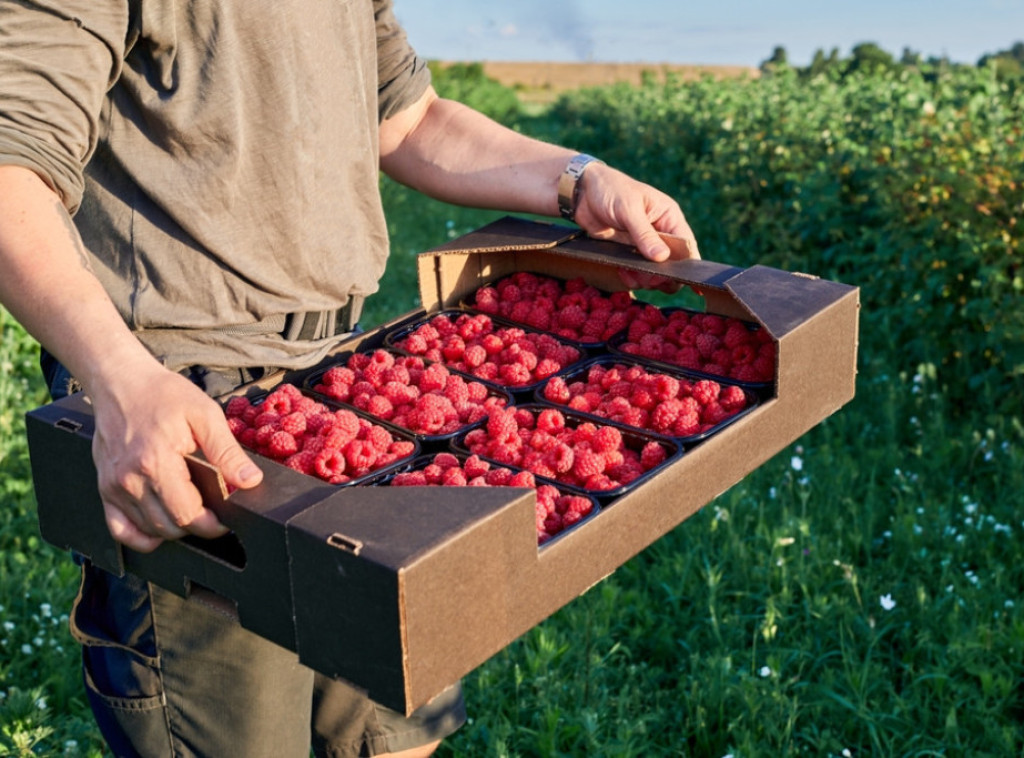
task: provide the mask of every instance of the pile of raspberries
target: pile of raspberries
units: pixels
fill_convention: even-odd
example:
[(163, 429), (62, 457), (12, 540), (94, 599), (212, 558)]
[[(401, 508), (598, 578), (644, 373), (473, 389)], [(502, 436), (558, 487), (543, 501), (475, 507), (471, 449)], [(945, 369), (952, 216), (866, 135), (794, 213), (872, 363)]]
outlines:
[(668, 436), (687, 437), (706, 432), (747, 407), (748, 397), (742, 388), (733, 384), (723, 385), (712, 379), (692, 379), (646, 370), (643, 366), (610, 361), (595, 363), (577, 375), (555, 376), (547, 381), (540, 394), (547, 401), (644, 430)]
[(338, 401), (350, 404), (374, 416), (421, 435), (431, 436), (452, 434), (483, 419), (492, 408), (506, 406), (507, 398), (490, 390), (487, 386), (454, 373), (441, 363), (427, 363), (422, 357), (400, 355), (378, 348), (372, 352), (354, 353), (343, 365), (333, 366), (324, 371), (313, 391)]
[(478, 379), (507, 387), (524, 387), (540, 382), (582, 358), (579, 350), (558, 340), (550, 334), (525, 331), (521, 328), (496, 324), (489, 315), (464, 313), (452, 314), (441, 313), (431, 318), (394, 343), (397, 349), (469, 374)]
[(493, 284), (478, 288), (470, 305), (481, 312), (499, 316), (535, 329), (551, 332), (558, 336), (586, 344), (603, 342), (627, 327), (647, 306), (635, 302), (628, 291), (605, 293), (588, 284), (581, 278), (574, 278), (563, 282), (557, 279), (527, 272), (518, 272)]
[(436, 453), (426, 465), (394, 475), (388, 483), (392, 486), (500, 486), (534, 488), (536, 492), (536, 523), (538, 544), (543, 544), (565, 529), (579, 522), (594, 511), (594, 505), (591, 499), (582, 495), (564, 494), (552, 484), (538, 484), (533, 473), (526, 471), (514, 471), (505, 467), (492, 464), (476, 455), (461, 458), (450, 452)]
[(346, 484), (412, 456), (417, 452), (417, 444), (411, 440), (397, 438), (383, 426), (376, 424), (348, 409), (335, 410), (306, 396), (294, 385), (282, 384), (268, 395), (263, 402), (254, 404), (244, 396), (232, 397), (225, 406), (225, 414), (232, 433), (242, 445), (302, 473), (316, 476), (332, 484)]
[(470, 452), (502, 464), (515, 466), (568, 486), (597, 492), (617, 490), (668, 460), (669, 450), (665, 444), (648, 438), (636, 451), (637, 444), (628, 445), (620, 429), (614, 426), (594, 423), (570, 416), (555, 408), (514, 406), (493, 411), (484, 424), (466, 433), (461, 444)]
[(752, 329), (740, 319), (683, 310), (670, 310), (648, 309), (629, 325), (623, 341), (615, 347), (625, 353), (743, 382), (760, 383), (774, 381), (776, 362), (776, 346), (771, 336), (763, 329)]

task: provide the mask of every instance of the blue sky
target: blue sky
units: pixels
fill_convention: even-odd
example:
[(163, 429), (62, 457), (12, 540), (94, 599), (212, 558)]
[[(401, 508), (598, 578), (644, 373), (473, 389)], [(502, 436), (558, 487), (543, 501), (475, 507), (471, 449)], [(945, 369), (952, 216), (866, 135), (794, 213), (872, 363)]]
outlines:
[(534, 0), (395, 0), (396, 13), (420, 53), (431, 59), (630, 62), (759, 65), (777, 45), (784, 45), (793, 64), (808, 64), (815, 50), (837, 47), (843, 56), (858, 42), (874, 42), (898, 57), (905, 46), (927, 57), (945, 55), (957, 62), (975, 63), (983, 54), (1009, 48), (1016, 40), (1024, 41), (1024, 0), (774, 0)]

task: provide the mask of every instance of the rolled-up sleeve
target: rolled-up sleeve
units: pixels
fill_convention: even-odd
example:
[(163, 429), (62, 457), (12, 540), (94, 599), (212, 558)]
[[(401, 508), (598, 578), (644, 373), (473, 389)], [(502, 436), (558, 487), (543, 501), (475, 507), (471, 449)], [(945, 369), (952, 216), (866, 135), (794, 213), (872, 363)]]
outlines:
[(120, 74), (130, 17), (128, 1), (87, 0), (39, 2), (27, 0), (0, 0), (0, 164), (20, 165), (34, 170), (59, 194), (66, 207), (73, 212), (81, 201), (83, 189), (83, 169), (96, 147), (104, 96)]
[(409, 43), (405, 32), (395, 17), (391, 0), (374, 0), (377, 38), (378, 72), (378, 119), (383, 120), (402, 110), (418, 100), (430, 83), (431, 76), (425, 60), (417, 56)]

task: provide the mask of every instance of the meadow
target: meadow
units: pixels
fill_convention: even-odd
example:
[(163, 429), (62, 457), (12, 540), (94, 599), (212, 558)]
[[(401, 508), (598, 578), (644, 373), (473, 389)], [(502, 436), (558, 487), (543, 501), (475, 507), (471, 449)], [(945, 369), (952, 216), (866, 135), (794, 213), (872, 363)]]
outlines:
[[(757, 79), (649, 81), (568, 91), (542, 109), (522, 109), (514, 91), (460, 66), (438, 74), (438, 87), (525, 132), (587, 151), (664, 189), (679, 200), (697, 234), (703, 257), (742, 266), (760, 263), (858, 285), (862, 303), (857, 395), (851, 403), (464, 680), (471, 721), (437, 752), (443, 758), (538, 756), (1018, 756), (1024, 752), (1024, 319), (1021, 221), (1024, 216), (1024, 87), (986, 67), (839, 67), (811, 76), (783, 66)], [(69, 557), (39, 540), (24, 434), (23, 412), (46, 400), (35, 366), (37, 346), (4, 310), (0, 312), (0, 755), (98, 756), (103, 750), (85, 705), (65, 613), (77, 586)], [(380, 291), (366, 306), (367, 327), (417, 306), (413, 255), (488, 222), (500, 214), (447, 206), (383, 181), (393, 253)]]

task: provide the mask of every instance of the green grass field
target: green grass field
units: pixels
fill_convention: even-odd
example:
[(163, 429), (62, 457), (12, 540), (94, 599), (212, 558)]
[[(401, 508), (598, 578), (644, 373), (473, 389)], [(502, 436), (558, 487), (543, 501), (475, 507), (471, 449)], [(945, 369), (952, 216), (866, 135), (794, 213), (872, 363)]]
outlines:
[[(649, 84), (569, 93), (538, 117), (518, 112), (505, 89), (477, 80), (440, 81), (518, 128), (595, 153), (674, 194), (688, 213), (706, 258), (742, 265), (758, 262), (848, 282), (862, 287), (861, 347), (856, 399), (633, 560), (465, 678), (470, 723), (438, 751), (440, 756), (1018, 756), (1024, 753), (1024, 377), (1021, 241), (1024, 96), (1017, 85), (971, 70), (850, 72), (807, 79), (785, 71), (754, 81)], [(4, 310), (0, 313), (0, 755), (94, 756), (103, 754), (78, 682), (77, 651), (66, 629), (66, 611), (77, 586), (70, 560), (39, 540), (23, 428), (23, 412), (44, 401), (33, 342)], [(365, 311), (368, 326), (417, 306), (413, 255), (495, 218), (498, 214), (453, 208), (383, 184), (394, 253), (381, 289)]]

